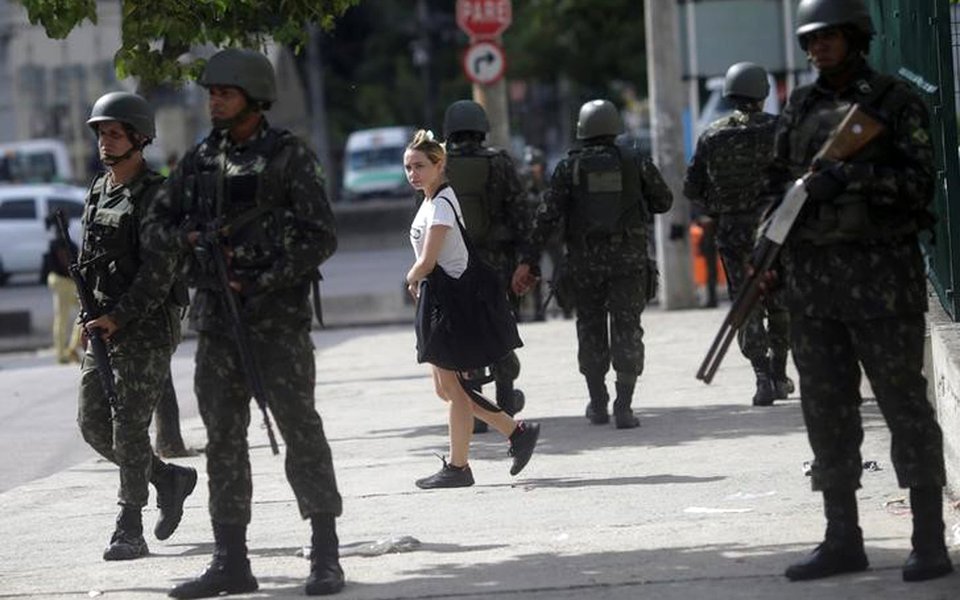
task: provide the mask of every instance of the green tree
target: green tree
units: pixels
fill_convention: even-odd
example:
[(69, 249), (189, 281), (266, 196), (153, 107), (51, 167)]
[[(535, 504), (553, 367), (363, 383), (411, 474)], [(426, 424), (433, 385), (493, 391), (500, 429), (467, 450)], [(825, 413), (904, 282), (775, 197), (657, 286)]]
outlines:
[[(182, 61), (181, 57), (194, 45), (261, 47), (268, 37), (298, 49), (308, 40), (305, 24), (314, 22), (325, 29), (331, 29), (334, 19), (359, 0), (122, 0), (121, 46), (116, 52), (114, 62), (118, 77), (135, 76), (148, 86), (164, 82), (177, 82), (198, 76), (203, 66), (203, 60)], [(97, 23), (97, 0), (19, 0), (26, 9), (31, 23), (42, 25), (50, 38), (63, 39), (76, 27), (86, 21)]]
[(643, 1), (637, 0), (605, 0), (601, 9), (595, 0), (529, 0), (525, 2), (515, 2), (513, 23), (504, 38), (510, 65), (510, 77), (517, 79), (551, 80), (559, 75), (566, 77), (579, 89), (602, 94), (609, 93), (608, 85), (618, 80), (631, 83), (642, 96), (646, 96), (647, 79)]

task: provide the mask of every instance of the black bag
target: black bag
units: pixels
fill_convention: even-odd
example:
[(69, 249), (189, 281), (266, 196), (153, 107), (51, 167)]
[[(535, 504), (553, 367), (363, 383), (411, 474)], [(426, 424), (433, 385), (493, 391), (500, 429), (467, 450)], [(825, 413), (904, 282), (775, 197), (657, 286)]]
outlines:
[[(416, 315), (417, 359), (420, 363), (426, 362), (450, 370), (463, 371), (484, 368), (496, 362), (514, 349), (523, 345), (518, 333), (515, 317), (508, 302), (506, 288), (497, 271), (480, 259), (458, 217), (457, 222), (469, 255), (467, 268), (459, 278), (450, 277), (439, 265), (421, 282)], [(445, 200), (453, 207), (449, 200), (441, 196), (437, 199)]]

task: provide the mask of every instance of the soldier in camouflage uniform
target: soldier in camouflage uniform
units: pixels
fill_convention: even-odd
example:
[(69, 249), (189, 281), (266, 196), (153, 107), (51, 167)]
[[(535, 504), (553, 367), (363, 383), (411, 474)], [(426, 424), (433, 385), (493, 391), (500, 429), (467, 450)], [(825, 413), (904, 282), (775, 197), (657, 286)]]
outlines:
[[(505, 288), (509, 293), (509, 281), (516, 263), (516, 247), (529, 236), (530, 214), (524, 189), (511, 158), (505, 151), (484, 146), (484, 140), (490, 126), (482, 106), (472, 100), (459, 100), (447, 107), (444, 118), (444, 133), (446, 141), (447, 160), (446, 175), (459, 200), (466, 229), (481, 258), (502, 273)], [(496, 386), (496, 403), (505, 412), (512, 416), (522, 410), (524, 403), (523, 393), (513, 388), (520, 371), (520, 362), (512, 350), (505, 358), (490, 367)], [(476, 421), (476, 431), (486, 431), (486, 424)], [(514, 296), (512, 300), (515, 311), (520, 305)]]
[[(797, 38), (820, 75), (815, 83), (795, 89), (778, 123), (770, 178), (770, 194), (782, 195), (788, 183), (812, 170), (805, 184), (809, 199), (782, 251), (782, 276), (790, 312), (792, 349), (799, 377), (803, 413), (813, 453), (812, 486), (823, 493), (827, 525), (825, 539), (808, 557), (785, 570), (789, 580), (802, 580), (867, 569), (868, 562), (858, 521), (856, 497), (862, 470), (860, 446), (864, 434), (860, 414), (861, 369), (867, 375), (892, 437), (892, 457), (899, 484), (910, 491), (913, 522), (912, 551), (902, 571), (904, 581), (917, 581), (942, 576), (953, 570), (944, 542), (942, 487), (945, 483), (942, 434), (926, 396), (926, 381), (922, 373), (927, 295), (918, 232), (931, 224), (927, 210), (935, 189), (934, 164), (927, 109), (906, 82), (874, 71), (865, 60), (874, 31), (869, 11), (862, 0), (802, 0), (798, 8)], [(815, 154), (854, 103), (883, 118), (886, 132), (848, 161), (812, 163)]]
[[(737, 107), (734, 113), (715, 122), (701, 135), (684, 183), (684, 194), (700, 206), (716, 224), (718, 248), (728, 280), (728, 290), (732, 299), (739, 292), (747, 275), (746, 270), (754, 245), (761, 214), (768, 203), (768, 198), (760, 194), (764, 183), (764, 173), (770, 163), (777, 117), (762, 111), (763, 102), (769, 92), (767, 73), (762, 67), (751, 63), (737, 63), (727, 70), (723, 96)], [(738, 333), (738, 343), (742, 353), (752, 364), (756, 377), (756, 392), (753, 398), (753, 405), (768, 406), (777, 398), (786, 398), (794, 389), (793, 382), (785, 375), (789, 341), (789, 318), (785, 307), (775, 293), (764, 298), (763, 309), (754, 312)], [(764, 327), (764, 315), (768, 326)]]
[(99, 330), (106, 339), (117, 392), (117, 405), (111, 405), (101, 384), (92, 350), (88, 349), (83, 359), (80, 385), (78, 423), (84, 438), (97, 452), (120, 467), (119, 513), (115, 530), (102, 558), (106, 560), (136, 559), (149, 553), (143, 534), (141, 511), (148, 499), (148, 482), (155, 486), (161, 514), (154, 531), (157, 539), (168, 539), (180, 522), (185, 498), (193, 491), (198, 477), (195, 470), (162, 462), (151, 450), (148, 428), (164, 382), (169, 376), (170, 357), (180, 338), (179, 308), (186, 303), (186, 288), (174, 282), (178, 264), (176, 255), (161, 252), (146, 241), (143, 217), (155, 200), (164, 178), (147, 168), (141, 151), (155, 136), (153, 113), (146, 101), (133, 93), (113, 92), (98, 98), (87, 122), (97, 136), (100, 157), (108, 169), (94, 179), (85, 203), (80, 261), (82, 277), (93, 292), (100, 316), (86, 323), (87, 330)]
[[(546, 187), (546, 166), (543, 153), (540, 149), (533, 146), (526, 146), (524, 153), (524, 164), (523, 181), (529, 205), (529, 214), (534, 214), (540, 202)], [(529, 297), (533, 304), (533, 321), (542, 321), (546, 320), (542, 281), (537, 280)], [(549, 252), (554, 268), (556, 268), (556, 259), (560, 256)]]
[(247, 558), (246, 529), (251, 517), (252, 485), (247, 437), (252, 391), (247, 384), (222, 290), (198, 241), (202, 231), (219, 231), (222, 252), (229, 258), (231, 292), (236, 294), (254, 360), (263, 380), (267, 402), (286, 445), (285, 469), (302, 517), (312, 522), (311, 570), (305, 586), (307, 595), (331, 595), (343, 589), (344, 577), (339, 561), (335, 519), (342, 511), (330, 450), (315, 404), (315, 358), (310, 332), (312, 316), (309, 294), (320, 264), (332, 255), (337, 245), (334, 218), (325, 194), (320, 164), (306, 145), (290, 133), (270, 127), (262, 113), (277, 99), (273, 67), (265, 56), (252, 50), (226, 49), (211, 57), (199, 82), (208, 89), (213, 132), (180, 161), (151, 215), (151, 233), (170, 249), (188, 253), (188, 282), (197, 288), (190, 312), (191, 325), (199, 334), (195, 380), (196, 395), (208, 438), (206, 453), (215, 548), (212, 563), (199, 577), (176, 586), (169, 595), (176, 598), (195, 598), (253, 591), (258, 587)]
[(609, 399), (605, 378), (612, 362), (616, 375), (615, 425), (622, 429), (638, 427), (639, 423), (631, 408), (637, 377), (642, 373), (644, 363), (641, 318), (655, 274), (651, 272), (647, 259), (648, 227), (653, 214), (668, 211), (672, 203), (672, 195), (659, 172), (650, 160), (630, 150), (616, 146), (613, 139), (623, 131), (623, 123), (615, 106), (607, 100), (594, 100), (581, 106), (576, 133), (583, 147), (571, 151), (556, 167), (537, 214), (529, 245), (524, 251), (513, 278), (513, 288), (518, 293), (525, 293), (537, 279), (531, 269), (546, 241), (562, 221), (566, 225), (561, 234), (567, 250), (564, 288), (570, 289), (577, 315), (579, 369), (586, 379), (590, 400), (586, 413), (592, 424), (609, 423), (608, 403)]

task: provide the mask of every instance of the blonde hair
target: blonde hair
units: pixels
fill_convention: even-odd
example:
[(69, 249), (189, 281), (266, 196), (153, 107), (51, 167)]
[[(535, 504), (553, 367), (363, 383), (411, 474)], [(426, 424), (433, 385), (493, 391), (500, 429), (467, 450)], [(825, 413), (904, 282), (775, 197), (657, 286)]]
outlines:
[(438, 164), (445, 158), (446, 154), (445, 148), (443, 144), (435, 140), (432, 131), (420, 129), (415, 134), (412, 140), (407, 146), (407, 150), (420, 151), (434, 164)]

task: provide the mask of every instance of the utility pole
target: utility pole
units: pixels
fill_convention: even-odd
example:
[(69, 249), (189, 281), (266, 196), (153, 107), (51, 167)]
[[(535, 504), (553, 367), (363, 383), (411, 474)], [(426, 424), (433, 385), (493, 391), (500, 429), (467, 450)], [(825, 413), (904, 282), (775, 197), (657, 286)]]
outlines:
[(690, 216), (689, 203), (682, 193), (682, 184), (686, 166), (684, 162), (682, 112), (685, 97), (681, 75), (678, 13), (676, 0), (645, 0), (645, 18), (648, 85), (650, 101), (652, 144), (654, 160), (673, 194), (673, 204), (671, 210), (656, 217), (655, 227), (658, 262), (661, 275), (661, 305), (668, 310), (688, 308), (696, 306), (691, 269), (691, 258), (688, 233)]
[[(505, 77), (490, 85), (473, 84), (473, 99), (484, 107), (491, 128), (487, 138), (490, 145), (510, 152), (509, 118), (506, 85)], [(501, 43), (498, 38), (497, 43)]]
[(323, 70), (320, 46), (321, 42), (319, 28), (314, 24), (310, 24), (307, 52), (307, 69), (310, 100), (312, 140), (324, 171), (325, 189), (329, 201), (334, 201), (333, 192), (338, 189), (337, 176), (334, 167), (329, 141)]

